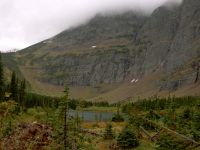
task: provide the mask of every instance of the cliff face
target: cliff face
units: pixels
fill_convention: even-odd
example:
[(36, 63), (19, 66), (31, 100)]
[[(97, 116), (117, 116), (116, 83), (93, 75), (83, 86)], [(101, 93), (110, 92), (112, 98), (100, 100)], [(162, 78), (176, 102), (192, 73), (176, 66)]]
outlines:
[(133, 78), (137, 78), (141, 79), (145, 76), (147, 76), (159, 71), (164, 72), (164, 77), (157, 82), (160, 89), (172, 90), (185, 84), (192, 83), (195, 71), (191, 69), (191, 64), (200, 58), (200, 0), (185, 0), (181, 6), (172, 8), (160, 7), (150, 16), (146, 17), (129, 12), (121, 15), (107, 16), (97, 16), (86, 24), (63, 32), (52, 38), (42, 42), (16, 53), (15, 57), (22, 71), (25, 70), (33, 73), (32, 79), (45, 83), (56, 85), (62, 85), (67, 83), (73, 86), (96, 86), (100, 84), (130, 82)]
[(140, 58), (135, 59), (139, 55), (135, 47), (135, 43), (138, 32), (146, 20), (146, 18), (142, 16), (137, 16), (131, 12), (125, 13), (127, 14), (105, 17), (101, 16), (97, 16), (87, 24), (70, 30), (65, 31), (53, 38), (33, 46), (18, 53), (17, 57), (22, 61), (21, 65), (30, 67), (40, 69), (43, 74), (36, 78), (42, 81), (58, 85), (62, 85), (66, 83), (77, 86), (93, 86), (102, 83), (111, 83), (124, 81), (130, 74), (130, 68), (134, 66), (137, 70), (133, 71), (136, 75), (139, 74), (140, 66)]
[(171, 44), (170, 51), (169, 59), (168, 62), (174, 62), (171, 64), (169, 63), (169, 68), (173, 68), (174, 64), (177, 67), (181, 65), (185, 62), (194, 57), (199, 57), (200, 55), (200, 1), (196, 0), (185, 0), (180, 10), (179, 22), (177, 30), (174, 38)]

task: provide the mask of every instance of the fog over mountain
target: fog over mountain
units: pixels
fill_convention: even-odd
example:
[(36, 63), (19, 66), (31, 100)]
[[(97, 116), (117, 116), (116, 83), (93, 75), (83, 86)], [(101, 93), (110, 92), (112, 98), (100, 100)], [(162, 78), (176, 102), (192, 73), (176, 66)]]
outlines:
[(68, 28), (82, 24), (88, 21), (98, 13), (104, 14), (117, 13), (122, 13), (126, 11), (134, 11), (142, 13), (146, 15), (150, 14), (157, 8), (163, 5), (170, 6), (176, 4), (181, 4), (182, 0), (125, 0), (66, 0), (42, 0), (38, 1), (32, 0), (1, 0), (0, 5), (0, 16), (1, 20), (0, 25), (0, 50), (3, 51), (9, 50), (15, 48), (20, 49), (28, 46), (50, 37)]

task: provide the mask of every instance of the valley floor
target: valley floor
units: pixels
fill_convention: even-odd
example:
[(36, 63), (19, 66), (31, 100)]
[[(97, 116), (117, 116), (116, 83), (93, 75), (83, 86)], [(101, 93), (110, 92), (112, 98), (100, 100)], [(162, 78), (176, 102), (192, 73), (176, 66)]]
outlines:
[[(85, 121), (78, 117), (69, 117), (67, 123), (67, 141), (72, 150), (78, 149), (87, 150), (114, 150), (123, 149), (148, 150), (200, 150), (200, 114), (199, 107), (200, 97), (184, 97), (182, 98), (154, 99), (141, 101), (133, 103), (128, 103), (121, 105), (120, 110), (128, 115), (128, 120), (120, 120), (119, 107), (99, 107), (95, 106), (84, 108), (78, 108), (83, 111), (109, 112), (114, 112), (114, 115), (110, 121), (102, 121), (97, 118), (93, 121)], [(28, 149), (35, 150), (63, 150), (65, 127), (60, 112), (60, 108), (35, 107), (24, 110), (18, 107), (14, 101), (0, 102), (0, 122), (1, 120), (0, 129), (0, 142), (2, 150), (11, 150), (15, 149), (24, 150)], [(136, 141), (135, 145), (132, 144)]]

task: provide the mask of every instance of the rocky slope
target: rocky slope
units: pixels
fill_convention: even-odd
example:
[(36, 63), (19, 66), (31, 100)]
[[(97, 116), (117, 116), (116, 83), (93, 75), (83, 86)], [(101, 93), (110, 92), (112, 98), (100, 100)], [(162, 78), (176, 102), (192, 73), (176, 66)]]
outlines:
[[(32, 46), (14, 54), (15, 61), (17, 61), (19, 68), (24, 76), (32, 85), (34, 90), (42, 92), (41, 90), (54, 92), (66, 83), (79, 92), (85, 90), (89, 93), (86, 97), (98, 96), (100, 94), (105, 94), (110, 91), (117, 90), (111, 95), (116, 95), (119, 88), (126, 87), (119, 91), (126, 90), (130, 85), (130, 92), (119, 98), (115, 97), (116, 100), (122, 100), (134, 96), (141, 96), (143, 93), (135, 95), (133, 91), (140, 89), (140, 92), (147, 85), (153, 85), (148, 87), (144, 93), (150, 93), (144, 96), (150, 96), (167, 91), (173, 92), (184, 86), (187, 86), (193, 83), (195, 76), (195, 71), (190, 65), (200, 59), (200, 0), (185, 0), (181, 6), (172, 8), (161, 7), (154, 11), (152, 15), (147, 17), (129, 12), (121, 15), (107, 16), (102, 16), (98, 15), (86, 24), (80, 26), (63, 32), (52, 38)], [(134, 79), (140, 80), (134, 88), (129, 84)], [(83, 94), (75, 94), (79, 97), (86, 96)], [(148, 80), (151, 76), (154, 78)], [(199, 94), (197, 92), (192, 94)]]

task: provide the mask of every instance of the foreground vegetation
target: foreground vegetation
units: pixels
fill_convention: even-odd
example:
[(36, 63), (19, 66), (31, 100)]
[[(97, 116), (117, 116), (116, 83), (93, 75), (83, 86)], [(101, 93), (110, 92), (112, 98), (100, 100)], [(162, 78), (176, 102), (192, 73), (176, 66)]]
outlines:
[[(197, 150), (200, 148), (200, 96), (178, 98), (169, 96), (168, 98), (162, 98), (155, 97), (132, 103), (119, 103), (110, 105), (108, 102), (90, 102), (83, 100), (69, 99), (69, 89), (66, 87), (62, 97), (51, 97), (28, 92), (26, 86), (27, 82), (23, 79), (19, 80), (14, 71), (12, 74), (11, 80), (6, 82), (4, 78), (4, 74), (3, 67), (0, 60), (0, 145), (0, 149), (7, 150), (15, 149), (52, 150), (79, 150), (112, 150), (125, 149), (148, 150), (182, 150), (186, 149)], [(73, 117), (69, 115), (69, 110), (80, 111), (88, 111), (105, 112), (110, 111), (115, 113), (111, 119), (107, 122), (97, 119), (93, 121), (84, 121), (78, 114)], [(124, 118), (124, 114), (129, 117)]]
[(130, 119), (129, 123), (135, 127), (139, 134), (143, 133), (139, 136), (145, 137), (151, 141), (155, 143), (155, 149), (160, 149), (165, 150), (172, 149), (176, 150), (189, 149), (198, 149), (200, 145), (200, 110), (200, 97), (183, 97), (181, 98), (169, 97), (165, 99), (160, 99), (156, 98), (144, 100), (134, 103), (130, 103), (123, 106), (123, 111), (130, 114)]

